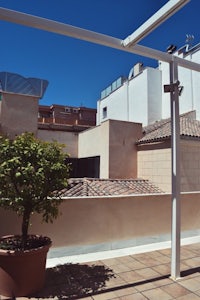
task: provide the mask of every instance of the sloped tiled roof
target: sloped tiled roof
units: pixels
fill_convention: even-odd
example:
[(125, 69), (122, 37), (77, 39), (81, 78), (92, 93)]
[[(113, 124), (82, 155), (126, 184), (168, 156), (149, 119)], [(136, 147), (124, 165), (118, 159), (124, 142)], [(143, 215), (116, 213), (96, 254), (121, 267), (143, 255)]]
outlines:
[[(171, 137), (171, 119), (169, 118), (154, 123), (145, 127), (143, 131), (144, 135), (141, 139), (137, 141), (137, 144), (142, 144), (156, 142), (163, 140), (168, 139)], [(195, 120), (194, 117), (194, 112), (190, 112), (179, 116), (181, 117), (180, 118), (180, 134), (182, 138), (187, 137), (195, 139), (200, 139), (200, 121)]]
[(85, 178), (71, 178), (68, 182), (69, 184), (67, 188), (61, 191), (61, 197), (75, 197), (98, 196), (106, 196), (119, 195), (142, 194), (155, 193), (159, 193), (164, 192), (147, 180), (139, 179), (107, 179)]

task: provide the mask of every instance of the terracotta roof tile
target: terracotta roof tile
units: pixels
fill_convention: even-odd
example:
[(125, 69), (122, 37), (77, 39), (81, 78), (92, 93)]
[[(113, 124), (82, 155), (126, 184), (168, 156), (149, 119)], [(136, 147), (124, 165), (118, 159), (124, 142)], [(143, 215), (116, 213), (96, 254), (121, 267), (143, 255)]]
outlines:
[[(169, 118), (154, 123), (145, 127), (143, 132), (144, 134), (143, 138), (137, 141), (137, 144), (142, 144), (156, 142), (166, 139), (169, 139), (171, 136), (171, 119)], [(181, 138), (187, 137), (191, 138), (200, 139), (200, 121), (194, 119), (194, 113), (193, 111), (182, 115), (180, 115), (180, 132)]]
[(66, 197), (75, 197), (98, 196), (106, 196), (121, 195), (140, 194), (155, 193), (159, 193), (164, 192), (147, 180), (139, 179), (107, 179), (85, 178), (69, 178), (69, 184), (67, 188), (61, 191), (61, 196)]

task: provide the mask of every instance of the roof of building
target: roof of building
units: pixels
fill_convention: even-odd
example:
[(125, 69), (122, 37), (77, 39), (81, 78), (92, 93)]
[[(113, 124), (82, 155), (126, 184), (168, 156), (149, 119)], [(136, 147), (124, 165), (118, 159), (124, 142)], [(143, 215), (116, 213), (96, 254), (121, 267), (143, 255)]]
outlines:
[(26, 78), (20, 75), (15, 73), (5, 72), (0, 72), (0, 88), (1, 92), (10, 93), (33, 96), (37, 97), (42, 98), (46, 90), (48, 85), (48, 81), (43, 79), (33, 78)]
[[(171, 136), (171, 118), (168, 118), (154, 123), (143, 128), (143, 131), (144, 135), (141, 139), (137, 141), (137, 144), (143, 144), (162, 141), (170, 138)], [(200, 121), (196, 120), (195, 117), (196, 114), (195, 111), (192, 111), (185, 114), (181, 115), (180, 116), (180, 134), (181, 138), (200, 139)]]
[(86, 178), (72, 178), (68, 180), (69, 186), (61, 191), (61, 197), (75, 197), (98, 196), (105, 196), (122, 195), (139, 194), (160, 193), (164, 191), (162, 191), (148, 180), (138, 179), (108, 179)]

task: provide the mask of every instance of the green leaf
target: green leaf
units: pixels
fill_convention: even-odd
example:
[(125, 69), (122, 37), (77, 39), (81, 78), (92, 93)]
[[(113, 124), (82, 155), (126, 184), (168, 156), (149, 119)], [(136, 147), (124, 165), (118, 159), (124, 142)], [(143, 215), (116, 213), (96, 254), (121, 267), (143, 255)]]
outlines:
[(51, 222), (59, 216), (58, 208), (62, 201), (59, 197), (55, 198), (55, 191), (61, 190), (67, 186), (67, 180), (69, 176), (69, 165), (65, 164), (65, 160), (68, 155), (63, 152), (63, 145), (59, 144), (56, 142), (46, 142), (36, 139), (32, 133), (24, 133), (24, 134), (17, 136), (15, 140), (10, 140), (4, 137), (0, 136), (0, 206), (6, 209), (13, 210), (19, 215), (21, 215), (23, 220), (22, 227), (22, 231), (27, 234), (30, 221), (30, 216), (34, 213), (41, 213), (44, 222)]

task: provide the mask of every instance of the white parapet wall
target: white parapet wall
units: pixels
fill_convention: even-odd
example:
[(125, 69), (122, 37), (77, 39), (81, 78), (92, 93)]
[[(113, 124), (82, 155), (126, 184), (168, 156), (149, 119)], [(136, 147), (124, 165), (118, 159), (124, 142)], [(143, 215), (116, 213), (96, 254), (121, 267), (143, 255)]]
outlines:
[[(168, 241), (171, 239), (171, 194), (150, 194), (148, 195), (139, 195), (121, 196), (74, 198), (66, 198), (61, 206), (61, 216), (52, 224), (41, 223), (41, 217), (37, 215), (33, 216), (30, 232), (50, 236), (53, 242), (53, 246), (50, 252), (50, 257), (60, 257), (68, 255), (78, 254), (130, 247)], [(200, 232), (200, 192), (187, 193), (181, 194), (181, 225), (182, 237), (198, 236)], [(0, 209), (0, 235), (16, 234), (20, 232), (20, 220), (13, 213)]]

